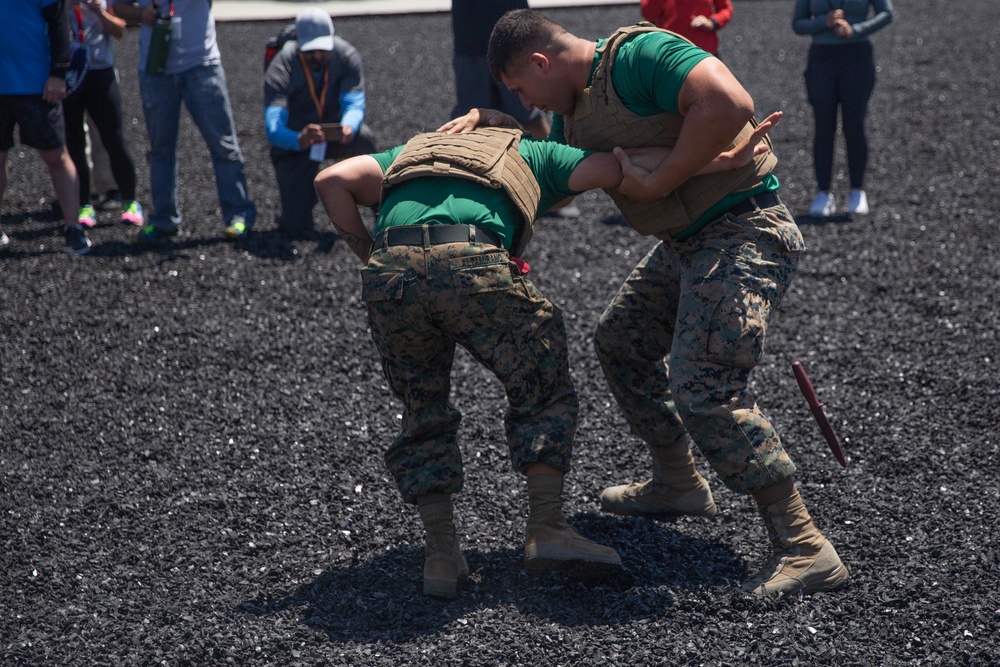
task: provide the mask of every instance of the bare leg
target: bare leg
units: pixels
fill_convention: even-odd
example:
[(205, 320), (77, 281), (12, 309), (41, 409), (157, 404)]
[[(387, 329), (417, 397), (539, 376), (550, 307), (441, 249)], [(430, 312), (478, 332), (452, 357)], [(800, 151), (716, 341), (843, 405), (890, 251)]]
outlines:
[[(7, 183), (8, 175), (7, 151), (0, 151), (0, 222), (2, 222), (2, 204)], [(2, 231), (2, 226), (0, 226), (0, 247), (7, 245), (9, 241)]]
[[(8, 155), (8, 151), (0, 151), (0, 206), (2, 204), (8, 179), (8, 163), (7, 159)], [(0, 216), (2, 216), (2, 210), (0, 210)]]
[(71, 227), (77, 224), (77, 217), (79, 213), (79, 198), (77, 174), (76, 169), (65, 146), (55, 149), (39, 151), (40, 156), (48, 168), (56, 195), (62, 209), (65, 227)]

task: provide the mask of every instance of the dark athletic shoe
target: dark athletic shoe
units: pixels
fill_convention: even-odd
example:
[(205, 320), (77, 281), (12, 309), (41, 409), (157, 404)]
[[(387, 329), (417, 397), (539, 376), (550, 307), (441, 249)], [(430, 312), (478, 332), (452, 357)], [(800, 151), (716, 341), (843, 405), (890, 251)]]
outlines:
[(229, 239), (234, 240), (244, 239), (249, 233), (250, 229), (247, 224), (245, 217), (238, 215), (233, 217), (229, 224), (224, 231), (225, 236)]
[(64, 228), (65, 248), (68, 253), (77, 254), (86, 254), (90, 249), (92, 245), (81, 225), (78, 224), (71, 227)]
[(163, 229), (157, 227), (152, 224), (148, 224), (141, 228), (135, 238), (135, 243), (139, 244), (150, 243), (176, 236), (179, 231), (178, 227)]

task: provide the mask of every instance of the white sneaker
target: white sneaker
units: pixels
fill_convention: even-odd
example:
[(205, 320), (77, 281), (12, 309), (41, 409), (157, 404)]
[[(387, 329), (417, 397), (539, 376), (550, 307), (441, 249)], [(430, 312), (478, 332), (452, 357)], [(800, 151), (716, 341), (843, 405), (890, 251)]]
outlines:
[(865, 191), (858, 189), (852, 189), (847, 199), (848, 212), (852, 214), (865, 215), (869, 214), (869, 208)]
[(810, 207), (809, 215), (816, 217), (829, 217), (835, 213), (836, 207), (833, 195), (825, 191), (819, 191), (815, 196)]

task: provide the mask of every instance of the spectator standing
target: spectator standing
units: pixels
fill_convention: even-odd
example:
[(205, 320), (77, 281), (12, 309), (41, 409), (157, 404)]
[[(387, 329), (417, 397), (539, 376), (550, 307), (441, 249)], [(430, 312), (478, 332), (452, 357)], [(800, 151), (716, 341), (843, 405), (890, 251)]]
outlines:
[[(78, 254), (88, 253), (91, 244), (84, 230), (77, 222), (79, 202), (76, 170), (66, 148), (62, 102), (67, 92), (65, 77), (70, 58), (70, 42), (66, 18), (64, 0), (18, 0), (0, 2), (0, 25), (4, 26), (4, 37), (0, 42), (0, 203), (6, 189), (8, 178), (8, 152), (14, 145), (14, 129), (19, 128), (21, 142), (36, 149), (47, 168), (64, 218), (63, 232), (67, 251)], [(9, 245), (9, 239), (0, 227), (0, 248)]]
[(831, 189), (838, 109), (840, 114), (846, 146), (850, 189), (847, 199), (847, 213), (864, 215), (869, 213), (869, 206), (864, 186), (869, 154), (869, 146), (865, 127), (868, 105), (875, 86), (876, 76), (873, 47), (868, 37), (892, 22), (893, 8), (891, 0), (796, 0), (792, 24), (795, 34), (812, 36), (805, 76), (807, 96), (814, 113), (813, 161), (817, 183), (817, 192), (810, 206), (810, 216), (827, 217), (836, 213), (836, 201)]
[[(116, 14), (131, 24), (139, 24), (139, 86), (150, 145), (148, 154), (153, 211), (137, 236), (138, 243), (176, 236), (183, 221), (178, 202), (177, 157), (181, 103), (185, 105), (206, 143), (211, 155), (226, 237), (236, 239), (245, 237), (252, 228), (256, 217), (256, 208), (248, 193), (243, 155), (240, 149), (228, 92), (226, 78), (216, 38), (215, 23), (209, 0), (138, 0), (138, 2), (114, 2), (112, 6)], [(155, 74), (147, 71), (153, 29), (158, 13), (170, 18), (171, 34), (163, 74)]]
[(550, 127), (548, 114), (540, 109), (525, 109), (514, 94), (494, 79), (490, 73), (487, 61), (487, 47), (492, 29), (499, 18), (509, 10), (528, 8), (528, 0), (452, 0), (451, 17), (454, 49), (453, 62), (456, 91), (456, 104), (451, 114), (455, 117), (477, 107), (501, 110), (518, 121), (525, 130), (535, 138), (542, 139), (548, 135)]
[(78, 223), (89, 229), (96, 224), (96, 211), (91, 200), (91, 172), (87, 157), (87, 115), (91, 118), (108, 157), (115, 182), (119, 184), (123, 198), (120, 217), (122, 223), (142, 227), (144, 220), (142, 207), (135, 199), (137, 183), (135, 165), (125, 143), (122, 122), (122, 106), (121, 93), (114, 61), (114, 39), (122, 38), (127, 24), (108, 8), (107, 0), (67, 0), (67, 12), (73, 38), (79, 46), (87, 51), (88, 69), (81, 85), (67, 97), (64, 106), (68, 149), (78, 173), (80, 203)]
[(86, 123), (88, 165), (91, 172), (91, 198), (96, 210), (119, 210), (122, 202), (119, 188), (113, 177), (110, 160), (106, 150), (101, 141), (99, 131), (88, 113)]
[(704, 50), (719, 57), (719, 41), (717, 33), (729, 23), (734, 15), (731, 0), (641, 0), (640, 9), (643, 17), (658, 27), (680, 34)]
[[(309, 8), (299, 14), (295, 21), (296, 39), (286, 43), (267, 68), (264, 80), (264, 121), (280, 195), (281, 209), (277, 222), (279, 229), (294, 236), (313, 231), (313, 211), (318, 200), (313, 183), (322, 162), (328, 158), (338, 159), (375, 152), (375, 137), (364, 121), (366, 107), (365, 84), (361, 55), (351, 44), (335, 34), (332, 20), (328, 14), (317, 8)], [(327, 124), (340, 127), (324, 129)]]

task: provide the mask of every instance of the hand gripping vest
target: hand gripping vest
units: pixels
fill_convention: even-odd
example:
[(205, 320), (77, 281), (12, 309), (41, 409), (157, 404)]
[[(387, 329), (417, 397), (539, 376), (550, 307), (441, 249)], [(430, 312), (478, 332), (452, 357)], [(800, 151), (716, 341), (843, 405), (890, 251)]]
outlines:
[(540, 198), (540, 187), (531, 169), (517, 150), (523, 133), (519, 129), (495, 127), (482, 127), (467, 133), (452, 135), (436, 132), (418, 134), (409, 141), (386, 172), (382, 182), (380, 205), (384, 202), (389, 188), (408, 180), (421, 177), (453, 177), (467, 179), (493, 189), (503, 188), (523, 217), (524, 222), (512, 243), (510, 254), (519, 257), (530, 240)]
[[(594, 74), (592, 83), (579, 97), (574, 111), (564, 117), (564, 136), (570, 145), (588, 150), (609, 151), (615, 147), (674, 146), (681, 130), (684, 117), (664, 112), (650, 117), (641, 117), (626, 108), (618, 96), (610, 80), (618, 50), (628, 37), (640, 33), (656, 31), (665, 32), (646, 22), (618, 29), (601, 47), (603, 54)], [(640, 233), (665, 239), (688, 228), (726, 195), (746, 190), (761, 184), (761, 179), (775, 167), (777, 159), (770, 150), (742, 168), (691, 178), (665, 197), (646, 202), (633, 201), (612, 190), (605, 190), (617, 205), (630, 225)], [(748, 122), (729, 148), (746, 139), (756, 125), (756, 121)]]

